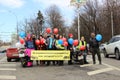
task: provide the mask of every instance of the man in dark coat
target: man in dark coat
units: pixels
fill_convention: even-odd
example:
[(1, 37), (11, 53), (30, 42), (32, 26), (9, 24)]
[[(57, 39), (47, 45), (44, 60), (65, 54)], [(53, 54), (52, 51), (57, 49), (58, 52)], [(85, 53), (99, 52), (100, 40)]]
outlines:
[(95, 33), (91, 33), (91, 36), (89, 44), (91, 53), (92, 53), (93, 64), (97, 64), (96, 63), (95, 55), (97, 54), (99, 62), (100, 65), (101, 63), (101, 57), (99, 49), (99, 43), (96, 39), (95, 37)]

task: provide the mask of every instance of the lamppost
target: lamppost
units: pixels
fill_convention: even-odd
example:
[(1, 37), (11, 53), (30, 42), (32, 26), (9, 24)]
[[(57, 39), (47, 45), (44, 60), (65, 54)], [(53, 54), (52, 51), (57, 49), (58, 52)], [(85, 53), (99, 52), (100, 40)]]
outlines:
[(113, 13), (111, 9), (111, 23), (112, 35), (113, 38), (114, 34), (114, 29), (113, 26), (114, 28), (113, 21)]
[(110, 15), (111, 23), (111, 37), (115, 36), (114, 35), (114, 25), (113, 16), (114, 18), (113, 14), (114, 4), (116, 3), (117, 6), (117, 0), (113, 0), (113, 5), (107, 3), (107, 5), (110, 5), (109, 9), (110, 8), (109, 10), (103, 10), (106, 11), (110, 11)]
[(78, 17), (78, 40), (80, 40), (80, 15), (79, 10), (80, 12), (79, 8), (79, 4), (77, 4)]
[(87, 0), (71, 0), (70, 2), (73, 6), (77, 6), (78, 19), (78, 40), (80, 40), (80, 27), (81, 29), (80, 24), (80, 12), (79, 14), (80, 10), (80, 6), (84, 5), (84, 2), (85, 4)]

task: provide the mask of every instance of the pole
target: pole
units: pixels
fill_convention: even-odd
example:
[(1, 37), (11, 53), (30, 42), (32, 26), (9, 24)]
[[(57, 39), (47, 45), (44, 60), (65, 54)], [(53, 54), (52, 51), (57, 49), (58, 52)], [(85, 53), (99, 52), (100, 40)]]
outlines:
[(113, 26), (114, 28), (113, 21), (113, 12), (111, 10), (111, 26), (112, 34), (112, 38), (114, 35), (114, 31)]
[(78, 15), (78, 40), (80, 40), (80, 29), (81, 31), (80, 26), (80, 19), (79, 8), (80, 4), (85, 5), (82, 3), (84, 3), (88, 0), (71, 0), (70, 4), (71, 3), (72, 5), (72, 3), (76, 5), (77, 5)]
[(80, 19), (79, 21), (80, 17), (79, 19), (80, 15), (79, 17), (79, 11), (78, 13), (78, 40), (80, 40)]
[(79, 9), (79, 3), (78, 5), (78, 40), (80, 40), (80, 20)]

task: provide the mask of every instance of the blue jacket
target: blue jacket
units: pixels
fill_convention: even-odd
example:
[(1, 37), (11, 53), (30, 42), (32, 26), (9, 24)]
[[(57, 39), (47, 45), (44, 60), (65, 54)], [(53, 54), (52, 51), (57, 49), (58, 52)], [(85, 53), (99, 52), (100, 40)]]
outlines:
[(26, 41), (25, 47), (31, 49), (35, 49), (35, 46), (33, 41)]

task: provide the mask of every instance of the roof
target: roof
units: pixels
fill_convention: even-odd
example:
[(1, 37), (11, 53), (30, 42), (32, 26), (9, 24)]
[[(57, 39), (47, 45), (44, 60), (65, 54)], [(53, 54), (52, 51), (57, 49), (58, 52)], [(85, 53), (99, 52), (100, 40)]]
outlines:
[(115, 37), (120, 37), (120, 35), (115, 35), (117, 36), (112, 36)]

